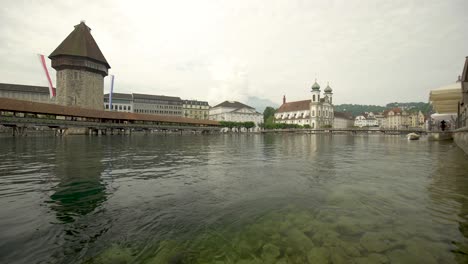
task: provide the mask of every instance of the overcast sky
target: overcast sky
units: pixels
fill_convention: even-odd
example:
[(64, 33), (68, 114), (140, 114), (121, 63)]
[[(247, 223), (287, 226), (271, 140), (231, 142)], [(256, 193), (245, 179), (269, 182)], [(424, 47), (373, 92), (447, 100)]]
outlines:
[[(135, 92), (179, 96), (184, 99), (208, 100), (212, 105), (224, 100), (244, 100), (251, 95), (269, 99), (280, 104), (284, 93), (289, 101), (310, 99), (310, 87), (316, 78), (323, 89), (329, 81), (334, 92), (335, 103), (385, 104), (389, 102), (427, 101), (430, 89), (454, 82), (461, 71), (468, 52), (468, 0), (375, 1), (339, 1), (285, 0), (179, 1), (175, 0), (153, 1), (38, 1), (0, 0), (0, 82), (39, 85), (48, 85), (35, 54), (40, 53), (49, 55), (81, 20), (85, 20), (111, 67), (110, 73), (115, 75), (115, 92)], [(105, 90), (109, 89), (108, 77), (106, 77)]]

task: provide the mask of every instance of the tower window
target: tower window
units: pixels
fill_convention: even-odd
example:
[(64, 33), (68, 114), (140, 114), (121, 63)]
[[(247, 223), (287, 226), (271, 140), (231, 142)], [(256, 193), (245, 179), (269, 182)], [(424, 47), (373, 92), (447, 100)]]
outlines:
[(313, 95), (313, 100), (315, 103), (315, 95)]

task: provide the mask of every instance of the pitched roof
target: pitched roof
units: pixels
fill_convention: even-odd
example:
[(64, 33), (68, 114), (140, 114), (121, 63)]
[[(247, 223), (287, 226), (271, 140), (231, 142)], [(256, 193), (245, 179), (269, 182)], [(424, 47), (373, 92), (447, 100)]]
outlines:
[(90, 33), (91, 29), (82, 21), (80, 24), (76, 25), (75, 28), (63, 41), (49, 56), (50, 60), (51, 59), (58, 56), (65, 55), (82, 57), (94, 60), (101, 63), (110, 68), (110, 66), (99, 48), (96, 42)]
[(289, 112), (298, 111), (309, 110), (310, 108), (310, 104), (311, 100), (304, 100), (302, 101), (288, 102), (281, 105), (279, 109), (278, 108), (277, 113)]
[(203, 105), (208, 106), (208, 102), (206, 101), (190, 100), (183, 100), (184, 105), (185, 104), (194, 105)]
[(167, 96), (157, 95), (143, 94), (133, 93), (133, 98), (136, 99), (143, 99), (158, 100), (175, 101), (180, 101), (182, 104), (182, 101), (180, 97)]
[(229, 113), (237, 112), (242, 109), (247, 108), (250, 110), (253, 110), (253, 113), (258, 114), (262, 114), (260, 113), (253, 108), (247, 107), (240, 107), (242, 108), (238, 108), (228, 112), (231, 112)]
[(243, 108), (247, 108), (254, 109), (254, 108), (239, 102), (235, 101), (225, 101), (221, 103), (213, 107), (213, 108), (218, 107), (234, 108), (236, 109)]
[[(113, 93), (112, 96), (112, 98), (117, 99), (124, 99), (131, 100), (133, 99), (132, 94), (122, 93)], [(107, 94), (104, 94), (104, 98), (109, 98), (109, 93), (105, 93)]]
[(49, 87), (39, 86), (24, 85), (16, 84), (0, 83), (0, 90), (9, 91), (13, 91), (29, 93), (38, 93), (49, 94)]

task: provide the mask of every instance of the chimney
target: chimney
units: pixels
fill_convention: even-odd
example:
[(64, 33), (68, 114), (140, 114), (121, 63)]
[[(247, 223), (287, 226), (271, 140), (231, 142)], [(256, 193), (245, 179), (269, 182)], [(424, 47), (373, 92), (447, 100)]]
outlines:
[(284, 94), (283, 96), (283, 104), (287, 103), (286, 102), (286, 98)]

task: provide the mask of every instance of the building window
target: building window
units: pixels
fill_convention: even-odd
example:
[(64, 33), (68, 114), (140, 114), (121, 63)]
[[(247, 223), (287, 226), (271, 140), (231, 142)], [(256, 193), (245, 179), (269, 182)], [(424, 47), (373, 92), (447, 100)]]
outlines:
[(106, 109), (109, 109), (109, 105), (107, 103), (105, 106)]
[(128, 110), (131, 111), (131, 106), (128, 106)]
[(315, 93), (313, 96), (313, 100), (315, 103)]

